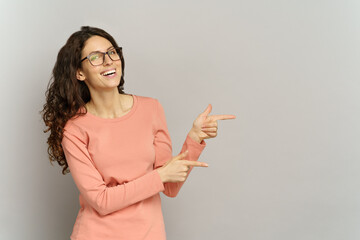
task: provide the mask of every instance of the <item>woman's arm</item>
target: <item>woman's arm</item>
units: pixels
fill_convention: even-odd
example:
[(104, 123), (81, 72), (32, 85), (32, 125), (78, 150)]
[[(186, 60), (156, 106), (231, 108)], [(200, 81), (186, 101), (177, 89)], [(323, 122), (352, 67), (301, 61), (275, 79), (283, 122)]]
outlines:
[[(155, 125), (155, 135), (154, 144), (156, 156), (155, 159), (154, 170), (164, 165), (168, 161), (172, 159), (172, 144), (169, 132), (167, 126), (164, 110), (159, 101), (156, 98), (156, 107), (155, 114), (156, 112)], [(197, 161), (206, 144), (202, 139), (200, 143), (193, 139), (193, 133), (189, 132), (184, 142), (181, 150), (179, 154), (184, 152), (187, 150), (189, 151), (185, 160)], [(186, 180), (182, 182), (165, 182), (164, 185), (165, 190), (163, 192), (166, 196), (171, 197), (176, 197), (182, 186)], [(189, 175), (193, 167), (191, 166), (188, 172)]]
[(81, 134), (76, 132), (72, 127), (72, 133), (65, 131), (62, 141), (62, 146), (70, 171), (75, 183), (81, 194), (90, 205), (101, 215), (106, 215), (124, 208), (130, 205), (154, 195), (165, 190), (159, 174), (156, 170), (154, 170), (132, 181), (112, 187), (107, 187), (100, 173), (96, 168), (87, 149), (85, 141), (81, 138)]

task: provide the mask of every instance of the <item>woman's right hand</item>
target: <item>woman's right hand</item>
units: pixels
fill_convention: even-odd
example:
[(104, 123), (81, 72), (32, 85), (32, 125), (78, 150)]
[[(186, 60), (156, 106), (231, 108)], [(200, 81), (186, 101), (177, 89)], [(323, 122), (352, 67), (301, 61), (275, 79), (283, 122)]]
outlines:
[(207, 167), (209, 166), (205, 163), (196, 161), (184, 160), (183, 159), (188, 153), (187, 149), (186, 151), (174, 157), (163, 165), (162, 167), (156, 169), (158, 172), (161, 178), (162, 182), (182, 182), (186, 180), (188, 173), (189, 170), (191, 166), (202, 167)]

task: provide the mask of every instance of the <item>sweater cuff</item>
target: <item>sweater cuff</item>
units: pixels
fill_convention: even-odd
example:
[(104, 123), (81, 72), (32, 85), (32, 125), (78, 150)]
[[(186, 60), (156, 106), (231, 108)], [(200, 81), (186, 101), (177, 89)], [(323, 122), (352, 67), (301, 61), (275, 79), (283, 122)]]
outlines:
[(189, 136), (189, 134), (188, 134), (185, 141), (192, 146), (202, 151), (205, 147), (206, 145), (206, 143), (203, 139), (200, 143), (196, 141)]
[(187, 136), (181, 150), (181, 153), (186, 151), (187, 150), (189, 151), (188, 155), (186, 159), (189, 160), (193, 161), (197, 161), (199, 157), (206, 145), (205, 141), (203, 139), (200, 143), (194, 140), (188, 135)]

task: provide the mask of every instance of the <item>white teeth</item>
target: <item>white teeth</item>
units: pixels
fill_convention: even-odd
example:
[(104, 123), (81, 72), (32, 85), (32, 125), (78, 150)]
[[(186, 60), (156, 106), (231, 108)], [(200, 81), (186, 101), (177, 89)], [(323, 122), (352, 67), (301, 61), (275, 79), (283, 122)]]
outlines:
[(109, 71), (108, 71), (102, 74), (104, 76), (105, 76), (115, 73), (115, 70), (111, 70)]

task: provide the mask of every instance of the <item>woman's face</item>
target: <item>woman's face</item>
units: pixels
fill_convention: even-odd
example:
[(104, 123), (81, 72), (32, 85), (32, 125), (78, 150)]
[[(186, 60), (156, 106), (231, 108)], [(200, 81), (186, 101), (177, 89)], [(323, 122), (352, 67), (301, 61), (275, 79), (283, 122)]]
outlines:
[[(103, 64), (97, 66), (93, 66), (88, 59), (85, 60), (81, 63), (82, 65), (81, 69), (78, 69), (77, 74), (77, 79), (81, 81), (85, 81), (86, 85), (89, 87), (90, 91), (94, 90), (96, 91), (100, 89), (111, 89), (116, 88), (120, 83), (121, 73), (121, 60), (114, 61), (109, 58), (109, 55), (105, 54), (105, 59)], [(91, 36), (85, 43), (85, 45), (82, 51), (81, 58), (82, 59), (89, 55), (91, 53), (95, 51), (106, 52), (114, 47), (108, 39), (98, 36)], [(105, 74), (115, 69), (115, 73), (107, 76), (103, 74)]]

